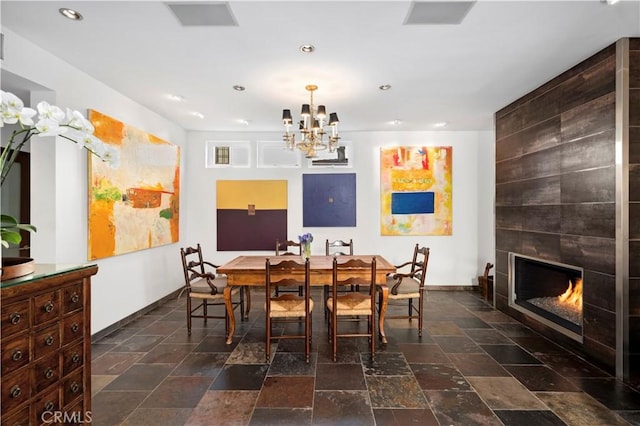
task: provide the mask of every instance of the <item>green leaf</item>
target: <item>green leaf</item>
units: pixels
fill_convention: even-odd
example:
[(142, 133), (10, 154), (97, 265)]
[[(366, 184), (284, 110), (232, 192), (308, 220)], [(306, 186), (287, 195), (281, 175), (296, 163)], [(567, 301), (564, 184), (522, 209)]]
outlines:
[(6, 230), (2, 230), (0, 233), (2, 241), (11, 244), (18, 244), (22, 241), (22, 237), (21, 236), (18, 232)]
[(2, 214), (0, 217), (1, 226), (4, 228), (7, 227), (13, 227), (17, 225), (18, 225), (18, 221), (13, 217), (9, 215)]

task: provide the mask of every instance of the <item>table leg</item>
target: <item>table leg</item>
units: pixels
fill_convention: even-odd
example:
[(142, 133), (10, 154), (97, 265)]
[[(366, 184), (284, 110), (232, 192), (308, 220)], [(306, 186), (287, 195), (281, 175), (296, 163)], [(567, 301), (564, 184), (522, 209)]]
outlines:
[(244, 287), (245, 295), (245, 309), (244, 320), (248, 320), (251, 307), (251, 303), (250, 286), (246, 286)]
[(226, 344), (231, 344), (235, 330), (235, 320), (234, 311), (232, 303), (232, 291), (233, 287), (228, 285), (224, 289), (223, 293), (224, 297), (225, 305), (229, 322), (228, 334), (226, 340)]
[(379, 289), (379, 331), (381, 342), (386, 345), (387, 341), (386, 335), (384, 329), (384, 322), (388, 301), (389, 288), (385, 285), (381, 285)]

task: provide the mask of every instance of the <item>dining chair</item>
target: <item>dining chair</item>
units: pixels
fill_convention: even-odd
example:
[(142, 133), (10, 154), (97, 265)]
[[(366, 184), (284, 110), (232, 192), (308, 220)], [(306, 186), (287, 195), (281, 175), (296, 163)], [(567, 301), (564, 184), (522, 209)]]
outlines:
[[(223, 293), (227, 283), (226, 276), (216, 273), (216, 268), (220, 266), (204, 260), (200, 243), (193, 247), (180, 248), (185, 284), (184, 290), (187, 295), (187, 325), (188, 335), (191, 335), (192, 318), (203, 318), (205, 323), (211, 318), (225, 319), (225, 331), (228, 332), (229, 326), (229, 320), (225, 306)], [(232, 305), (234, 311), (239, 305), (241, 313), (241, 319), (245, 319), (245, 287), (233, 287), (231, 291)], [(213, 315), (208, 311), (210, 306), (222, 306), (224, 314)], [(232, 300), (238, 294), (239, 298), (235, 301)], [(202, 313), (197, 313), (201, 307)], [(192, 306), (195, 299), (196, 306)], [(247, 291), (247, 299), (250, 297)]]
[[(301, 259), (283, 260), (274, 264), (270, 264), (270, 259), (266, 257), (265, 266), (265, 282), (266, 341), (265, 352), (266, 362), (270, 364), (271, 341), (283, 339), (304, 339), (305, 353), (305, 359), (308, 364), (310, 360), (311, 332), (311, 313), (313, 309), (313, 301), (310, 295), (311, 291), (310, 282), (310, 262), (307, 258), (303, 264)], [(293, 323), (303, 324), (303, 333), (294, 334), (288, 327), (281, 334), (273, 335), (273, 323)], [(302, 286), (303, 290), (303, 296), (289, 293), (273, 296), (277, 287), (295, 287)]]
[[(408, 300), (408, 311), (407, 315), (386, 315), (384, 319), (409, 319), (409, 321), (417, 318), (418, 322), (418, 336), (422, 337), (423, 321), (423, 315), (425, 288), (425, 281), (430, 249), (426, 247), (421, 247), (417, 243), (414, 248), (412, 260), (406, 262), (399, 265), (395, 266), (397, 270), (404, 270), (407, 272), (396, 272), (387, 276), (387, 285), (389, 289), (388, 298), (389, 302), (400, 300)], [(380, 293), (380, 301), (379, 306), (382, 306), (382, 293)], [(415, 299), (418, 302), (418, 306), (415, 305)]]
[[(331, 241), (327, 238), (325, 241), (325, 256), (353, 256), (354, 251), (353, 246), (353, 241), (351, 238), (348, 242), (344, 240), (335, 240)], [(325, 304), (325, 309), (324, 313), (326, 318), (328, 317), (328, 313), (326, 301), (328, 299), (330, 286), (329, 283), (323, 287), (323, 292)], [(355, 286), (352, 286), (351, 291), (355, 290)]]
[(478, 276), (478, 284), (480, 289), (481, 295), (485, 300), (489, 301), (493, 301), (493, 276), (489, 274), (494, 265), (491, 262), (487, 262), (484, 270), (483, 275)]
[[(276, 240), (275, 251), (275, 256), (302, 256), (302, 245), (301, 243), (290, 240), (280, 242), (277, 238)], [(276, 287), (275, 292), (276, 297), (281, 292), (296, 292), (296, 289), (280, 289)], [(302, 287), (299, 287), (297, 290), (298, 295), (302, 297), (303, 293)]]
[[(329, 314), (329, 324), (328, 328), (329, 340), (332, 345), (333, 362), (337, 362), (337, 344), (338, 338), (349, 338), (368, 337), (370, 346), (371, 357), (374, 361), (375, 353), (375, 299), (376, 259), (374, 255), (370, 262), (358, 259), (350, 259), (343, 262), (337, 255), (333, 260), (332, 289), (331, 294), (326, 303)], [(354, 275), (353, 268), (363, 268), (370, 269), (370, 276)], [(357, 291), (340, 292), (339, 288), (344, 286), (355, 286), (367, 290)], [(362, 332), (358, 323), (363, 322), (366, 318), (367, 324), (366, 332)], [(348, 328), (345, 323), (349, 323), (352, 327)], [(342, 327), (337, 326), (340, 322)]]
[(332, 255), (348, 255), (353, 256), (353, 240), (351, 239), (347, 242), (343, 240), (337, 240), (329, 241), (327, 238), (325, 241), (325, 255), (329, 256)]

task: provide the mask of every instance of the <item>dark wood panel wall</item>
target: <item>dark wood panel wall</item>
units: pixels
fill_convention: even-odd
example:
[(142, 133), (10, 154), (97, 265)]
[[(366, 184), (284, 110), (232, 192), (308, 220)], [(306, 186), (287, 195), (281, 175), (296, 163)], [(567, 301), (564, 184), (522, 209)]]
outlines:
[[(616, 179), (615, 150), (616, 128), (616, 45), (613, 44), (496, 113), (496, 233), (495, 302), (497, 307), (566, 346), (581, 352), (610, 372), (615, 372), (616, 354)], [(581, 344), (508, 307), (508, 255), (509, 251), (584, 268), (583, 326), (584, 342)]]
[(629, 41), (629, 315), (629, 331), (630, 353), (629, 357), (630, 375), (631, 380), (636, 386), (640, 386), (640, 39), (636, 38)]

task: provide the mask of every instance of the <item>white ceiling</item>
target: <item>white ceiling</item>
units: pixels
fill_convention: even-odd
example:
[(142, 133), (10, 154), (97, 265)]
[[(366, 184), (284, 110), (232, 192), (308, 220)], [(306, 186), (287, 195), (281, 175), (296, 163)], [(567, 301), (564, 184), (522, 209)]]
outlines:
[[(342, 131), (433, 130), (433, 123), (448, 121), (447, 130), (492, 130), (494, 112), (622, 37), (640, 37), (640, 0), (607, 5), (599, 0), (579, 1), (477, 1), (460, 25), (403, 25), (412, 5), (410, 1), (229, 1), (229, 6), (239, 26), (212, 27), (182, 26), (165, 1), (6, 1), (1, 2), (1, 25), (37, 44), (141, 104), (189, 130), (216, 131), (262, 131), (281, 130), (281, 109), (290, 108), (296, 119), (301, 103), (308, 103), (307, 84), (318, 84), (314, 103), (327, 105), (327, 112), (338, 112)], [(85, 19), (74, 23), (57, 13), (60, 7), (74, 7)], [(297, 48), (307, 42), (317, 47), (314, 54), (301, 54)], [(180, 94), (186, 100), (178, 104), (167, 99), (168, 94)], [(244, 92), (233, 91), (233, 84), (247, 87)], [(388, 92), (377, 89), (385, 83), (393, 86)], [(194, 110), (204, 114), (203, 120), (190, 114)]]

